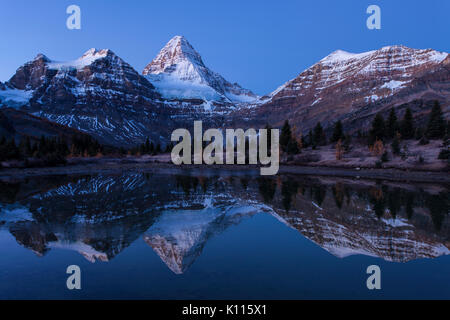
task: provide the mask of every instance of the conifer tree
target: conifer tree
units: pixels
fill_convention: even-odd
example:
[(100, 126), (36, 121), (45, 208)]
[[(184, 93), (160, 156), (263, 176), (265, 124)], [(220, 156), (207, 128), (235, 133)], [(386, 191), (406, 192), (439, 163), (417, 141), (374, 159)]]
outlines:
[(383, 118), (381, 114), (377, 113), (373, 121), (372, 120), (372, 125), (371, 129), (369, 133), (369, 145), (374, 145), (375, 141), (380, 140), (382, 141), (385, 136), (385, 123)]
[(151, 142), (149, 148), (149, 153), (152, 154), (155, 152), (155, 147), (153, 143), (154, 142)]
[(288, 120), (286, 120), (281, 130), (280, 139), (279, 141), (282, 151), (287, 152), (288, 146), (292, 137), (291, 130)]
[(143, 143), (139, 145), (139, 151), (140, 155), (142, 155), (146, 154), (145, 143)]
[(25, 152), (27, 157), (28, 157), (32, 156), (32, 152), (31, 141), (29, 136), (26, 137), (25, 146)]
[(298, 144), (296, 140), (292, 138), (293, 139), (290, 139), (288, 144), (287, 147), (286, 152), (289, 154), (298, 154), (300, 152)]
[(414, 136), (415, 131), (412, 113), (410, 109), (408, 108), (407, 108), (403, 119), (401, 125), (401, 134), (403, 139), (412, 139)]
[(173, 148), (173, 146), (172, 142), (171, 142), (167, 144), (165, 149), (165, 153), (170, 153)]
[(431, 111), (429, 121), (427, 126), (426, 133), (427, 137), (431, 139), (440, 139), (444, 137), (446, 133), (446, 125), (444, 117), (442, 112), (441, 107), (438, 101), (435, 101), (435, 102)]
[(149, 138), (147, 138), (145, 144), (145, 152), (147, 155), (150, 151), (150, 143)]
[(6, 143), (5, 148), (5, 154), (4, 156), (6, 160), (16, 160), (20, 158), (20, 151), (15, 142), (14, 136), (10, 141)]
[(343, 129), (342, 124), (340, 120), (338, 120), (335, 125), (334, 128), (333, 134), (331, 140), (331, 142), (338, 142), (339, 140), (343, 140), (345, 137), (343, 131)]
[(314, 130), (314, 141), (316, 145), (321, 146), (326, 144), (326, 137), (320, 122), (318, 122), (315, 127)]
[(38, 156), (41, 157), (45, 154), (47, 153), (47, 144), (45, 136), (41, 135), (41, 136), (38, 147)]
[(386, 133), (387, 137), (391, 139), (395, 137), (397, 131), (399, 130), (398, 126), (397, 117), (394, 108), (392, 108), (389, 115), (386, 125)]

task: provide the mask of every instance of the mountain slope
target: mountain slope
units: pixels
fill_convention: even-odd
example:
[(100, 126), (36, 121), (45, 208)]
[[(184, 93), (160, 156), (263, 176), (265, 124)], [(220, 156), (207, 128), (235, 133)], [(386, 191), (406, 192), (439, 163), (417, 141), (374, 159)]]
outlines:
[[(27, 63), (18, 69), (15, 74), (6, 84), (6, 90), (0, 91), (0, 95), (3, 104), (11, 106), (7, 96), (20, 96), (21, 100), (15, 99), (13, 106), (21, 106), (23, 110), (58, 123), (65, 125), (90, 133), (103, 143), (117, 145), (134, 145), (143, 140), (148, 136), (159, 140), (159, 130), (155, 129), (164, 118), (162, 106), (159, 102), (159, 95), (151, 84), (146, 78), (140, 75), (128, 64), (110, 50), (106, 49), (102, 50), (91, 49), (77, 60), (66, 62), (55, 62), (40, 53), (33, 61)], [(158, 116), (156, 121), (156, 112)]]
[(424, 123), (434, 99), (441, 101), (446, 118), (450, 118), (450, 58), (448, 54), (429, 49), (413, 49), (402, 46), (391, 46), (364, 53), (354, 54), (338, 50), (324, 58), (267, 96), (260, 98), (236, 84), (232, 84), (206, 67), (201, 57), (184, 37), (176, 36), (164, 47), (153, 61), (144, 68), (143, 76), (110, 50), (91, 49), (78, 59), (67, 62), (55, 62), (41, 54), (18, 69), (14, 76), (4, 84), (0, 84), (0, 107), (12, 107), (88, 133), (104, 144), (120, 146), (134, 146), (148, 137), (155, 142), (167, 143), (171, 132), (178, 127), (191, 128), (194, 120), (202, 120), (205, 128), (212, 127), (259, 128), (268, 123), (278, 128), (287, 119), (305, 134), (320, 121), (323, 127), (330, 129), (336, 120), (341, 120), (348, 134), (367, 130), (375, 114), (380, 111), (386, 115), (391, 107), (396, 107), (400, 118), (407, 106), (412, 110), (417, 122)]
[(256, 100), (257, 96), (250, 91), (241, 87), (236, 83), (232, 84), (226, 80), (220, 75), (212, 71), (206, 67), (200, 55), (183, 36), (174, 36), (159, 53), (155, 59), (144, 68), (143, 73), (165, 98), (173, 100), (181, 100), (198, 99), (202, 100), (206, 108), (210, 108), (217, 104), (250, 102)]
[(33, 141), (39, 141), (41, 136), (47, 136), (56, 137), (63, 136), (70, 140), (75, 136), (79, 137), (86, 134), (78, 130), (52, 122), (48, 120), (34, 116), (22, 111), (16, 110), (12, 108), (5, 108), (0, 110), (0, 137), (4, 136), (8, 140), (14, 137), (17, 143), (23, 138), (28, 137)]
[[(135, 173), (39, 177), (35, 179), (0, 181), (0, 230), (8, 230), (22, 246), (41, 256), (53, 248), (75, 250), (91, 261), (99, 260), (110, 261), (141, 237), (172, 271), (178, 274), (185, 272), (195, 261), (213, 238), (255, 214), (269, 214), (335, 256), (343, 258), (357, 253), (377, 257), (387, 261), (404, 262), (424, 258), (433, 258), (450, 254), (448, 202), (448, 189), (438, 185), (382, 184), (368, 180), (356, 182), (350, 179), (320, 177), (290, 176), (265, 180), (249, 176), (245, 183), (240, 179), (227, 175), (221, 178), (158, 174), (147, 174)], [(274, 188), (271, 196), (267, 191), (271, 184)], [(236, 229), (232, 232), (245, 232), (249, 229)], [(295, 247), (289, 246), (279, 250), (290, 250)]]
[(373, 51), (358, 54), (354, 54), (338, 50), (324, 58), (267, 96), (262, 98), (258, 104), (254, 104), (250, 110), (251, 117), (263, 123), (267, 121), (275, 125), (280, 125), (284, 120), (289, 119), (304, 133), (319, 121), (326, 127), (331, 125), (339, 119), (345, 122), (351, 123), (350, 129), (364, 129), (375, 113), (380, 112), (386, 112), (390, 107), (397, 106), (417, 100), (422, 100), (415, 107), (416, 114), (424, 112), (429, 108), (426, 102), (436, 99), (442, 101), (447, 108), (447, 114), (450, 100), (450, 59), (448, 54), (429, 49), (424, 50), (407, 48), (403, 46), (389, 46)]

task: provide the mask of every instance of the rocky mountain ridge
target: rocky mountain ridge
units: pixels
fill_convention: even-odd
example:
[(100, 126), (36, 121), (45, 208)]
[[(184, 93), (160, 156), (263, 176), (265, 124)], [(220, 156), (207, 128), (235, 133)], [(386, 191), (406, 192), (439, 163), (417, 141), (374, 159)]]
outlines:
[(269, 95), (262, 98), (257, 104), (251, 105), (248, 109), (249, 118), (279, 126), (287, 118), (305, 133), (319, 122), (325, 127), (331, 127), (337, 120), (341, 120), (351, 132), (360, 129), (367, 129), (374, 115), (379, 112), (386, 113), (394, 106), (401, 113), (409, 106), (418, 118), (429, 111), (433, 100), (441, 101), (447, 118), (450, 117), (450, 57), (448, 53), (440, 52), (430, 49), (413, 49), (402, 46), (388, 46), (377, 50), (356, 54), (338, 50), (332, 53), (301, 73), (295, 78), (287, 82)]
[(18, 184), (0, 181), (3, 185), (0, 206), (0, 229), (7, 229), (16, 239), (18, 243), (41, 256), (53, 249), (75, 250), (91, 262), (111, 260), (138, 239), (142, 238), (174, 273), (180, 274), (186, 271), (201, 254), (207, 242), (231, 226), (236, 225), (255, 214), (269, 214), (338, 258), (359, 254), (379, 257), (387, 261), (404, 262), (422, 258), (433, 258), (450, 254), (448, 204), (448, 190), (433, 186), (388, 186), (369, 181), (359, 185), (350, 180), (323, 178), (300, 178), (269, 179), (245, 178), (241, 180), (225, 176), (219, 179), (211, 177), (169, 176), (154, 174), (125, 174), (70, 177), (47, 177), (42, 181), (28, 180)]
[(167, 143), (173, 130), (180, 127), (190, 128), (194, 120), (204, 120), (204, 127), (263, 127), (267, 123), (278, 128), (287, 118), (300, 132), (305, 133), (320, 121), (325, 128), (331, 128), (336, 120), (341, 120), (349, 134), (367, 128), (376, 113), (386, 113), (393, 107), (397, 109), (400, 116), (408, 106), (418, 121), (424, 122), (434, 100), (440, 100), (446, 118), (450, 118), (450, 59), (448, 54), (430, 49), (413, 49), (402, 46), (390, 46), (369, 52), (354, 54), (339, 50), (327, 56), (267, 96), (259, 97), (250, 91), (230, 82), (206, 67), (200, 55), (183, 36), (175, 36), (144, 69), (141, 75), (127, 63), (108, 49), (99, 50), (91, 49), (74, 61), (64, 62), (54, 61), (42, 54), (19, 68), (9, 81), (0, 85), (0, 106), (18, 109), (63, 125), (89, 133), (103, 143), (119, 146), (133, 146), (144, 141), (148, 137), (154, 141)]

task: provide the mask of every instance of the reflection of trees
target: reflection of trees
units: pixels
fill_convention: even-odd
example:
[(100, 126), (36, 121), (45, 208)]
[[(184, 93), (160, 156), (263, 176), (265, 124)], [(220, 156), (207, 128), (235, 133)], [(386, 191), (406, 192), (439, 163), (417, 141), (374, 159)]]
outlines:
[[(423, 207), (428, 209), (432, 220), (436, 230), (440, 230), (442, 224), (450, 209), (450, 204), (448, 192), (442, 192), (436, 195), (424, 192), (413, 192), (398, 188), (389, 188), (383, 184), (381, 187), (371, 188), (369, 192), (369, 202), (373, 205), (373, 209), (377, 217), (381, 218), (384, 214), (386, 207), (388, 208), (394, 220), (401, 211), (402, 207), (404, 208), (407, 219), (412, 219), (414, 211), (414, 207)], [(358, 196), (363, 198), (363, 194), (359, 193)]]
[(190, 195), (191, 191), (195, 191), (196, 190), (199, 183), (199, 181), (197, 177), (190, 176), (186, 175), (176, 175), (176, 182), (177, 188), (181, 188), (186, 195)]
[(0, 190), (2, 191), (0, 194), (0, 200), (1, 202), (10, 203), (14, 203), (16, 200), (17, 194), (19, 193), (20, 187), (20, 183), (12, 183), (4, 182), (0, 181)]
[(292, 196), (296, 194), (298, 189), (298, 182), (292, 179), (289, 179), (282, 182), (281, 191), (283, 206), (285, 208), (286, 212), (288, 212), (291, 206)]
[(398, 193), (394, 192), (388, 192), (387, 195), (387, 205), (390, 212), (393, 218), (396, 218), (398, 212), (400, 211), (402, 198)]
[(315, 186), (311, 186), (310, 190), (311, 198), (320, 206), (321, 206), (326, 196), (326, 186), (324, 185), (313, 185)]
[(144, 177), (146, 181), (149, 181), (151, 177), (151, 174), (147, 172), (145, 174), (144, 172)]
[(413, 209), (414, 199), (414, 195), (411, 193), (407, 193), (406, 197), (405, 198), (405, 208), (406, 214), (408, 219), (411, 219), (413, 215)]
[[(50, 242), (73, 243), (82, 242), (111, 259), (132, 243), (159, 218), (168, 203), (170, 210), (204, 209), (204, 197), (199, 194), (219, 195), (213, 205), (223, 206), (232, 203), (267, 203), (279, 215), (300, 228), (313, 223), (311, 231), (303, 231), (314, 239), (322, 237), (328, 230), (321, 230), (323, 223), (321, 218), (335, 222), (348, 228), (349, 232), (365, 230), (385, 238), (387, 230), (395, 241), (401, 234), (400, 245), (404, 244), (403, 229), (418, 231), (413, 236), (421, 241), (431, 235), (440, 239), (447, 239), (449, 203), (448, 188), (439, 194), (430, 194), (435, 188), (418, 189), (411, 186), (403, 187), (399, 184), (384, 183), (354, 182), (343, 179), (325, 179), (302, 176), (253, 177), (249, 175), (231, 177), (178, 175), (170, 176), (144, 173), (130, 176), (89, 176), (45, 178), (34, 178), (16, 183), (0, 182), (0, 202), (18, 202), (29, 208), (34, 221), (4, 222), (3, 228), (8, 228), (20, 244), (40, 254), (48, 252)], [(379, 218), (384, 217), (387, 207), (394, 217), (411, 219), (407, 227), (402, 223), (397, 230), (385, 225), (388, 221), (376, 221), (375, 215)], [(393, 241), (390, 253), (401, 247)], [(311, 205), (311, 200), (321, 206), (320, 212)], [(69, 187), (50, 191), (64, 184)], [(369, 206), (373, 210), (370, 214), (364, 210)], [(328, 190), (333, 196), (326, 197)], [(180, 191), (172, 194), (173, 189)], [(213, 220), (215, 225), (220, 220)], [(71, 181), (78, 181), (71, 185)]]
[(245, 190), (247, 190), (249, 182), (250, 181), (246, 178), (241, 178), (240, 180), (242, 188)]
[(345, 190), (344, 186), (340, 183), (338, 182), (332, 187), (332, 191), (335, 201), (336, 204), (339, 209), (341, 210), (345, 195)]
[(68, 176), (64, 175), (39, 177), (28, 178), (18, 181), (4, 181), (0, 180), (0, 202), (5, 203), (13, 203), (29, 197), (32, 195), (47, 191), (69, 183), (75, 183), (80, 180), (89, 178), (91, 176), (85, 175)]
[(450, 203), (448, 195), (442, 192), (437, 195), (428, 195), (425, 201), (425, 204), (428, 208), (436, 230), (440, 230), (442, 226), (442, 223), (447, 215), (450, 209)]
[(263, 198), (264, 203), (271, 203), (274, 197), (276, 190), (276, 182), (274, 179), (266, 177), (260, 177), (257, 179), (258, 183), (258, 189), (260, 194)]
[(369, 191), (370, 197), (369, 202), (373, 205), (373, 209), (377, 217), (380, 218), (384, 215), (385, 207), (385, 201), (383, 191), (382, 189), (377, 187), (378, 188), (371, 188), (370, 193)]
[(199, 183), (202, 189), (203, 193), (206, 193), (209, 183), (209, 179), (207, 177), (201, 176), (199, 178), (198, 176)]

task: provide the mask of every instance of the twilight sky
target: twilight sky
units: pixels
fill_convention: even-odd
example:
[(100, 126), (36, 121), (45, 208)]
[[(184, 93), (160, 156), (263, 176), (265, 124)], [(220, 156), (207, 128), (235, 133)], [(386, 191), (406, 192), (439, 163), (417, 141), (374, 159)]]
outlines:
[[(2, 40), (0, 44), (0, 81), (7, 81), (19, 66), (35, 57), (37, 53), (43, 53), (53, 60), (74, 60), (90, 48), (109, 48), (129, 63), (139, 72), (150, 62), (169, 39), (175, 35), (184, 35), (202, 56), (206, 65), (232, 82), (237, 82), (259, 94), (268, 93), (333, 51), (340, 49), (351, 52), (362, 52), (380, 48), (387, 45), (400, 44), (415, 48), (429, 48), (450, 52), (450, 0), (339, 0), (317, 0), (311, 1), (289, 0), (229, 0), (225, 1), (207, 0), (127, 0), (42, 0), (38, 1), (20, 0), (0, 0), (0, 26)], [(66, 25), (66, 9), (71, 3), (81, 7), (81, 30), (67, 30)], [(381, 7), (381, 30), (368, 30), (366, 26), (366, 8), (373, 3)]]

